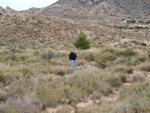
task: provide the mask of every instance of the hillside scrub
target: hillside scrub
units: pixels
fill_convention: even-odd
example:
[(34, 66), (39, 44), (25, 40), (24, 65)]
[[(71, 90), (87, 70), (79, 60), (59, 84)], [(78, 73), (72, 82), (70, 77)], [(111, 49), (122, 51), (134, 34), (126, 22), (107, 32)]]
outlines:
[[(97, 94), (98, 92), (100, 97), (102, 95), (100, 94), (107, 95), (110, 93), (111, 93), (111, 88), (97, 76), (97, 72), (92, 72), (89, 70), (83, 70), (78, 72), (77, 72), (73, 74), (73, 75), (68, 78), (60, 80), (52, 81), (51, 83), (47, 83), (47, 85), (41, 86), (37, 92), (38, 92), (37, 94), (38, 98), (42, 101), (44, 107), (45, 106), (52, 106), (57, 105), (63, 103), (64, 98), (65, 99), (69, 100), (69, 103), (72, 104), (76, 103), (80, 101), (82, 101), (91, 94), (95, 91), (97, 91)], [(55, 84), (58, 83), (60, 84)]]
[(120, 95), (121, 102), (116, 105), (112, 110), (112, 113), (118, 113), (123, 112), (121, 113), (132, 112), (139, 112), (137, 113), (143, 112), (147, 113), (150, 112), (149, 104), (150, 104), (149, 100), (150, 86), (149, 82), (147, 81), (143, 82), (145, 83), (140, 84), (138, 83), (133, 86), (133, 87), (126, 89), (122, 90), (121, 94)]
[[(0, 110), (7, 113), (11, 111), (24, 113), (25, 112), (46, 112), (47, 108), (57, 108), (57, 106), (63, 106), (58, 109), (58, 112), (70, 112), (70, 106), (78, 112), (89, 112), (89, 113), (93, 111), (97, 112), (116, 111), (116, 106), (120, 106), (119, 103), (128, 103), (132, 106), (136, 103), (130, 103), (128, 96), (129, 94), (127, 93), (123, 96), (124, 100), (120, 95), (120, 100), (108, 102), (100, 99), (106, 98), (110, 99), (114, 93), (115, 90), (119, 94), (121, 90), (126, 89), (126, 93), (131, 87), (134, 90), (129, 93), (133, 93), (135, 89), (134, 88), (136, 84), (144, 84), (148, 76), (147, 72), (149, 72), (149, 64), (145, 62), (149, 62), (149, 46), (133, 45), (124, 45), (124, 44), (115, 46), (110, 44), (104, 44), (99, 45), (93, 42), (91, 43), (93, 44), (90, 48), (85, 50), (77, 49), (78, 58), (76, 62), (76, 69), (71, 71), (70, 65), (70, 61), (68, 58), (71, 48), (73, 48), (73, 44), (65, 42), (47, 43), (48, 44), (37, 42), (38, 43), (30, 42), (29, 40), (25, 43), (18, 44), (17, 39), (13, 39), (16, 41), (11, 40), (10, 42), (6, 41), (5, 46), (1, 46), (0, 55), (0, 85), (2, 86), (0, 89), (0, 101), (4, 103), (0, 103)], [(89, 98), (92, 104), (83, 108), (76, 108), (77, 104), (81, 102), (87, 102)], [(141, 102), (148, 104), (147, 100), (143, 98), (137, 102), (142, 106)], [(129, 87), (125, 87), (125, 84), (130, 84), (128, 83), (132, 84)], [(144, 94), (148, 95), (148, 92), (144, 89)], [(110, 107), (102, 108), (105, 104)], [(148, 109), (143, 107), (142, 109)], [(122, 108), (119, 108), (118, 112)]]

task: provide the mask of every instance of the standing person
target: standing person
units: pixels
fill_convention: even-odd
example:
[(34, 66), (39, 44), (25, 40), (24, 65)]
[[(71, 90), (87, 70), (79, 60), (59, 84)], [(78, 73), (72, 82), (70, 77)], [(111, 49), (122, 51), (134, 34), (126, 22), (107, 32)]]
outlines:
[(77, 58), (77, 56), (75, 52), (75, 49), (73, 49), (73, 51), (69, 54), (69, 58), (71, 61), (71, 67), (74, 71), (75, 67), (75, 61)]

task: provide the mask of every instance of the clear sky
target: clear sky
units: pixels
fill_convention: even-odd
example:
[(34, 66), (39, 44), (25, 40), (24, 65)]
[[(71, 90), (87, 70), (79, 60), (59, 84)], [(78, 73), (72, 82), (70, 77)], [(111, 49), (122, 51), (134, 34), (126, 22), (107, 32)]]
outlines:
[(40, 8), (48, 6), (56, 2), (57, 1), (59, 0), (0, 0), (0, 6), (4, 8), (6, 8), (6, 6), (10, 6), (9, 7), (19, 11), (20, 10), (26, 10), (32, 7)]

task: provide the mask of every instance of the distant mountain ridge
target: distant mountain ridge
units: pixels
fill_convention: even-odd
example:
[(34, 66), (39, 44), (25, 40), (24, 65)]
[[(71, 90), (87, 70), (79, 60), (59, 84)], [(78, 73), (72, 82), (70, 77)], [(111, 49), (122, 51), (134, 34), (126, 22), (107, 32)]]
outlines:
[(8, 6), (5, 8), (4, 8), (0, 6), (0, 12), (4, 14), (7, 13), (16, 13), (19, 12), (13, 9)]
[(41, 10), (34, 11), (35, 9), (34, 10), (30, 9), (29, 8), (28, 13), (36, 13), (40, 14), (57, 16), (61, 17), (74, 19), (81, 20), (87, 20), (87, 19), (99, 21), (99, 20), (103, 20), (107, 21), (116, 20), (124, 18), (149, 18), (150, 16), (150, 0), (110, 0), (59, 0), (58, 2), (54, 3), (54, 4), (44, 8)]
[[(33, 13), (45, 15), (56, 16), (65, 18), (69, 18), (79, 20), (93, 20), (98, 21), (103, 20), (107, 22), (111, 21), (112, 20), (120, 20), (124, 18), (146, 19), (148, 19), (150, 16), (150, 0), (109, 0), (59, 0), (59, 1), (47, 7), (41, 8), (33, 8), (23, 11), (19, 11), (22, 13)], [(14, 11), (8, 11), (11, 12), (16, 12)]]

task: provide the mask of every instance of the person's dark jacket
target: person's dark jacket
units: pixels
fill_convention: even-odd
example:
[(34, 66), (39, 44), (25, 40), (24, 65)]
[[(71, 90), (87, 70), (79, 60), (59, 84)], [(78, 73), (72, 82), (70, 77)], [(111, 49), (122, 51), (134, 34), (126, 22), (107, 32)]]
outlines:
[(76, 53), (72, 52), (69, 54), (69, 59), (72, 60), (76, 60), (77, 56)]

